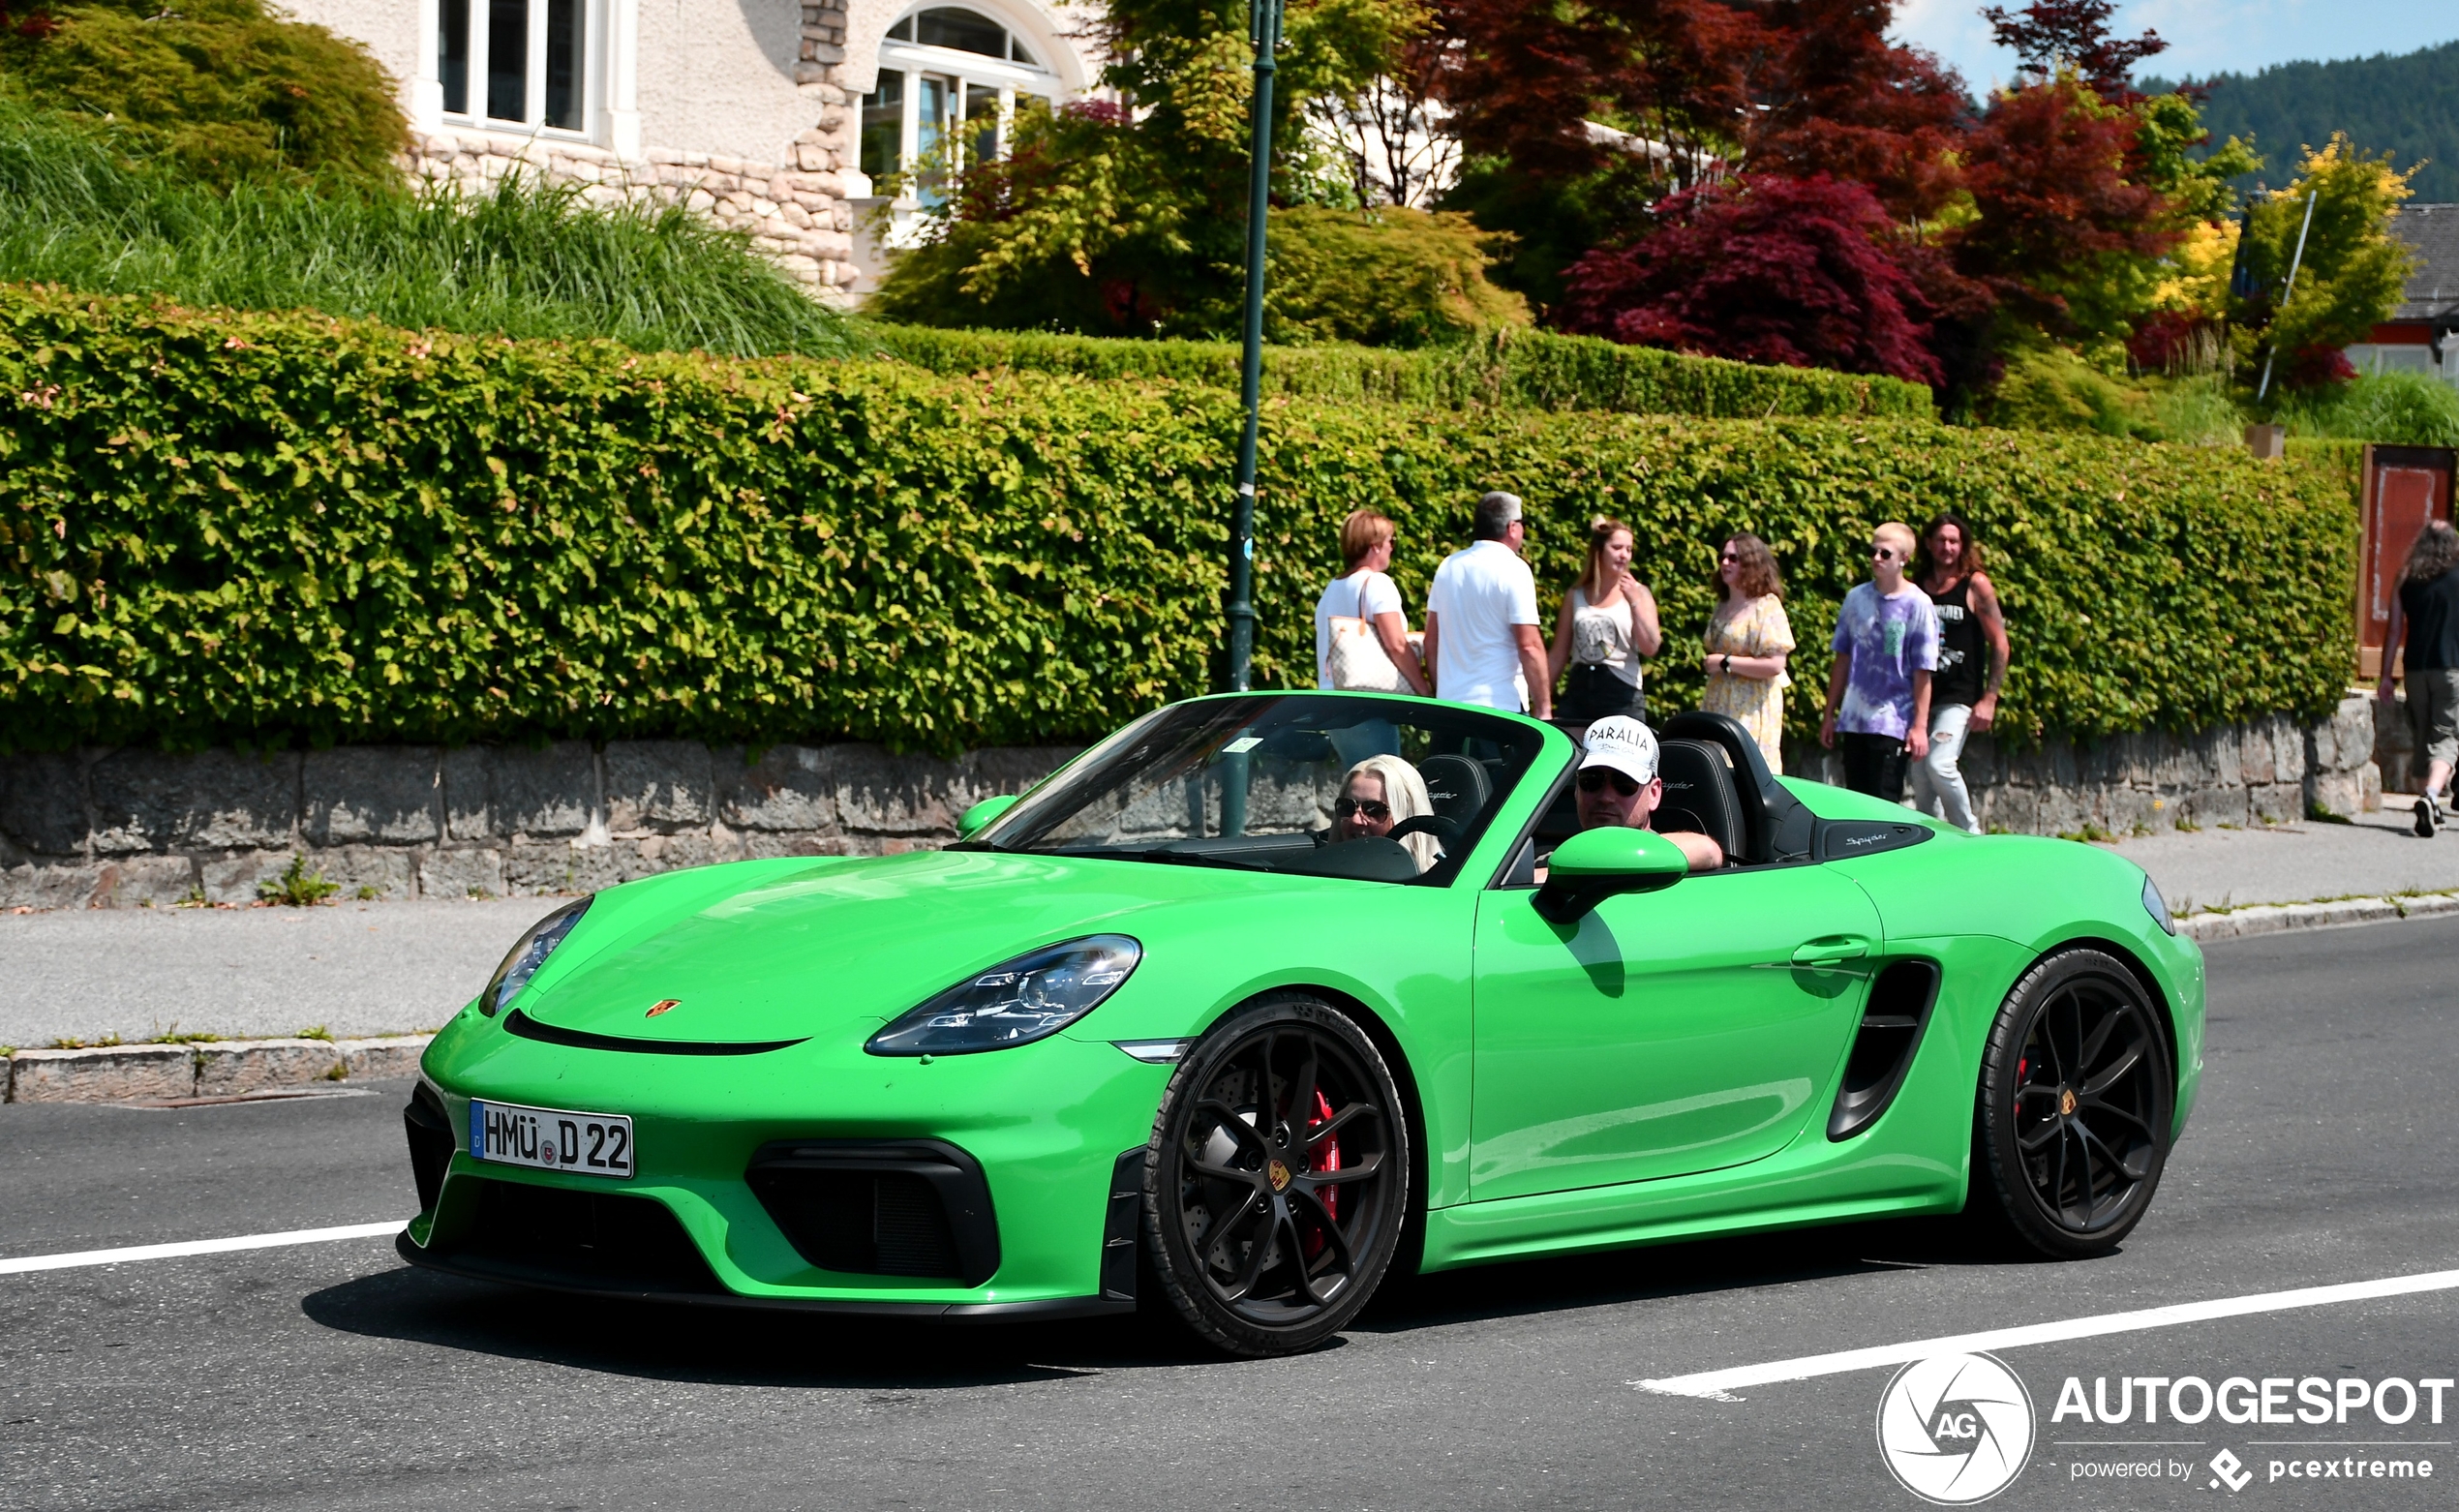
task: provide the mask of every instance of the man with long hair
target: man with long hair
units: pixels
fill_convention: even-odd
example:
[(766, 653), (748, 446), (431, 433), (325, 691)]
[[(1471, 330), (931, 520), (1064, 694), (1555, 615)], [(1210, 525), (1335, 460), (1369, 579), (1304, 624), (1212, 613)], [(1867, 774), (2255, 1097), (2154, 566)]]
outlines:
[(2407, 686), (2407, 714), (2413, 736), (2412, 771), (2425, 782), (2415, 807), (2414, 832), (2430, 838), (2444, 822), (2442, 801), (2459, 758), (2459, 534), (2448, 522), (2429, 522), (2410, 550), (2392, 609), (2378, 692), (2385, 710), (2392, 697), (2394, 670), (2391, 652), (2399, 651)]
[(1914, 579), (1932, 603), (1939, 628), (1938, 665), (1932, 680), (1928, 754), (1910, 768), (1915, 808), (1935, 813), (1968, 833), (1982, 832), (1958, 761), (1968, 736), (1990, 729), (2010, 657), (2010, 643), (1994, 587), (1984, 570), (1982, 546), (1963, 518), (1950, 513), (1936, 516), (1924, 529)]

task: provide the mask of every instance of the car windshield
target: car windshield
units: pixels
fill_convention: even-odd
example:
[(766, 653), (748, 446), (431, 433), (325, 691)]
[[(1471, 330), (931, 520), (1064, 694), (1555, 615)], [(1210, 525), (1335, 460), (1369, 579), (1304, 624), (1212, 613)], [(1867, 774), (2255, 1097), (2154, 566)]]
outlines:
[(1201, 700), (1162, 709), (1113, 735), (967, 843), (969, 847), (1432, 885), (1447, 883), (1542, 748), (1543, 734), (1530, 726), (1462, 707), (1415, 699), (1295, 694)]

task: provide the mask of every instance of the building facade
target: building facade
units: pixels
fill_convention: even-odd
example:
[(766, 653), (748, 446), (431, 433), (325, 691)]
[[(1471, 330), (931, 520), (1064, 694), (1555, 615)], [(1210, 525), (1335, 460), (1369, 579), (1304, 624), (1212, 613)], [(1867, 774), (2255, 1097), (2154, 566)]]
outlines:
[(2369, 341), (2344, 349), (2360, 375), (2408, 370), (2459, 385), (2459, 350), (2451, 349), (2449, 338), (2459, 327), (2459, 204), (2408, 204), (2391, 219), (2391, 230), (2416, 253), (2416, 260), (2392, 318), (2375, 327)]
[[(1061, 105), (1091, 89), (1099, 70), (1084, 14), (1035, 0), (289, 0), (292, 15), (361, 42), (396, 77), (412, 132), (411, 169), (428, 181), (480, 189), (516, 170), (581, 186), (592, 201), (677, 202), (752, 236), (759, 247), (825, 297), (852, 298), (872, 282), (883, 244), (894, 246), (922, 207), (926, 186), (888, 198), (883, 179), (953, 154), (1002, 151), (1014, 113), (1039, 101)], [(882, 236), (868, 234), (872, 209), (886, 211)]]

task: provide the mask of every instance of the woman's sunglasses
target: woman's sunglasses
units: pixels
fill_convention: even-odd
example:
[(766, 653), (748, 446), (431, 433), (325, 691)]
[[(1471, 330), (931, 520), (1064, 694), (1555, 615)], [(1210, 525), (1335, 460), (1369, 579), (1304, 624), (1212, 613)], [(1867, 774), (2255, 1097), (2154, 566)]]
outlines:
[(1392, 813), (1386, 802), (1344, 797), (1335, 801), (1334, 810), (1336, 817), (1345, 819), (1361, 813), (1370, 821), (1380, 823), (1389, 819)]
[(1872, 546), (1871, 553), (1873, 559), (1884, 560), (1894, 559), (1897, 554), (1891, 548), (1880, 546)]
[(1619, 795), (1626, 797), (1635, 795), (1642, 786), (1627, 774), (1610, 768), (1597, 767), (1583, 770), (1576, 779), (1578, 788), (1585, 793), (1600, 793), (1610, 784)]

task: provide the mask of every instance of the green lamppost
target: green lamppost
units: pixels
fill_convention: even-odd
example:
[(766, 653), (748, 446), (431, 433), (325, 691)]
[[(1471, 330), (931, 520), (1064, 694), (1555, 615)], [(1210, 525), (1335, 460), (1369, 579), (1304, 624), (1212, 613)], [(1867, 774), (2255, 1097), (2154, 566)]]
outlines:
[(1251, 172), (1242, 382), (1243, 422), (1237, 461), (1230, 543), (1230, 593), (1227, 613), (1229, 623), (1229, 686), (1231, 691), (1248, 691), (1256, 617), (1252, 602), (1254, 513), (1256, 482), (1275, 55), (1281, 40), (1283, 0), (1253, 0), (1250, 36), (1255, 48)]

